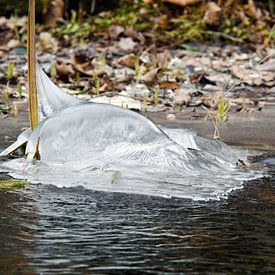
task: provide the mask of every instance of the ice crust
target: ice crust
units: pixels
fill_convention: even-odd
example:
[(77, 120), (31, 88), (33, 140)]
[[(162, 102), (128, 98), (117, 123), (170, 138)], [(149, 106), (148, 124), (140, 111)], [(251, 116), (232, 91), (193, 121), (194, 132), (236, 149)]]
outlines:
[(205, 200), (226, 198), (231, 191), (242, 187), (244, 181), (258, 177), (255, 172), (240, 169), (236, 166), (239, 156), (228, 146), (218, 141), (205, 139), (189, 130), (164, 128), (155, 124), (143, 116), (129, 110), (106, 104), (85, 103), (64, 93), (50, 81), (43, 71), (38, 67), (37, 78), (39, 101), (39, 115), (40, 123), (36, 130), (31, 134), (27, 144), (26, 154), (33, 154), (38, 149), (40, 160), (28, 160), (24, 158), (16, 159), (2, 164), (2, 169), (7, 169), (14, 178), (25, 179), (34, 183), (53, 184), (60, 187), (72, 187), (81, 186), (94, 190), (112, 192), (120, 192), (167, 197), (189, 198)]

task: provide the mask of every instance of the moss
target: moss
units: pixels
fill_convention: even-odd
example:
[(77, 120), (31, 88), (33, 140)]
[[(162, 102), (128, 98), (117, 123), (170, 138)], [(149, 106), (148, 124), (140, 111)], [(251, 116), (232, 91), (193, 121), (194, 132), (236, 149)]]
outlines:
[(29, 184), (29, 183), (25, 181), (9, 180), (0, 180), (0, 190), (9, 190), (21, 188), (28, 184)]

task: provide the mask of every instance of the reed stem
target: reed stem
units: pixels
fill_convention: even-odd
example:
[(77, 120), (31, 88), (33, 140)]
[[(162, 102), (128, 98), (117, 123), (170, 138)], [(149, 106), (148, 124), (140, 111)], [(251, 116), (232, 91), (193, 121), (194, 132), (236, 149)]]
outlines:
[(36, 62), (35, 39), (35, 0), (29, 0), (28, 24), (28, 50), (27, 48), (28, 56), (28, 87), (29, 99), (28, 103), (29, 109), (29, 120), (31, 129), (33, 130), (37, 127), (38, 121), (38, 102), (37, 98), (36, 75)]

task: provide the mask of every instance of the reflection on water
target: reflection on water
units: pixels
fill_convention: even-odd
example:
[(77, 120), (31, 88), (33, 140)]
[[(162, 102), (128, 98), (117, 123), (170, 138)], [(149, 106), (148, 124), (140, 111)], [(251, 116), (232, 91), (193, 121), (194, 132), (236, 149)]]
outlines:
[(33, 232), (32, 227), (36, 220), (34, 207), (34, 201), (24, 194), (20, 192), (8, 192), (0, 191), (0, 202), (1, 200), (0, 214), (0, 274), (23, 274), (23, 272), (27, 272), (29, 274), (33, 274), (34, 270), (29, 264), (28, 255), (34, 252), (35, 238)]
[(1, 222), (0, 227), (0, 269), (2, 273), (14, 272), (49, 274), (90, 274), (101, 273), (115, 274), (119, 273), (136, 274), (142, 272), (183, 272), (187, 273), (224, 272), (246, 274), (250, 273), (259, 274), (275, 272), (275, 226), (275, 181), (270, 179), (248, 183), (244, 189), (233, 192), (227, 200), (206, 203), (183, 199), (168, 199), (137, 195), (98, 192), (77, 188), (59, 188), (52, 186), (33, 185), (14, 191), (0, 191), (1, 206), (0, 211)]

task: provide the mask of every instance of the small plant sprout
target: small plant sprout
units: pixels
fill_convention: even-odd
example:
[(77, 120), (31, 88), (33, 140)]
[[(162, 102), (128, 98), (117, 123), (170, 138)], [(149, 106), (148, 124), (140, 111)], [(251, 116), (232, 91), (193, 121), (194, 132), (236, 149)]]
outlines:
[(65, 38), (69, 40), (76, 40), (81, 42), (81, 44), (83, 44), (88, 35), (91, 33), (91, 27), (89, 23), (85, 23), (81, 24), (77, 22), (77, 12), (73, 10), (72, 13), (70, 22), (61, 27), (56, 30), (56, 34)]
[(217, 113), (213, 111), (208, 110), (207, 108), (203, 107), (206, 111), (207, 113), (205, 117), (205, 120), (207, 120), (207, 118), (210, 118), (214, 128), (214, 132), (213, 137), (215, 139), (219, 139), (220, 137), (220, 135), (218, 127), (218, 120)]
[(14, 116), (18, 116), (19, 110), (18, 112), (18, 107), (16, 103), (14, 103), (13, 106), (13, 108), (12, 112)]
[(142, 67), (141, 67), (139, 58), (138, 57), (135, 59), (134, 66), (134, 75), (137, 81), (139, 81), (141, 79), (143, 72), (142, 72), (144, 68)]
[(117, 184), (121, 176), (121, 172), (117, 170), (113, 170), (112, 173), (112, 177), (111, 184)]
[(154, 99), (154, 104), (157, 105), (159, 101), (159, 86), (157, 85), (156, 87), (155, 85), (153, 97)]
[(101, 67), (104, 72), (105, 72), (107, 63), (106, 57), (104, 56), (101, 61), (100, 64), (101, 62)]
[(266, 43), (271, 45), (271, 48), (273, 48), (275, 44), (275, 24), (274, 24), (270, 32), (269, 33), (267, 41), (268, 42)]
[(50, 76), (54, 78), (55, 78), (57, 74), (56, 66), (53, 62), (53, 64), (51, 64), (50, 69)]
[(92, 75), (93, 75), (92, 77), (93, 81), (93, 85), (96, 87), (93, 87), (92, 91), (96, 93), (97, 96), (99, 96), (100, 92), (100, 82), (97, 71), (94, 70)]
[(20, 81), (19, 80), (16, 87), (19, 97), (20, 100), (22, 97), (22, 86)]
[(8, 81), (10, 81), (14, 76), (14, 63), (10, 62), (8, 63), (8, 67), (6, 75)]
[(217, 110), (215, 111), (210, 111), (206, 108), (204, 108), (206, 111), (207, 112), (206, 119), (209, 117), (211, 120), (214, 127), (214, 132), (213, 137), (214, 139), (218, 139), (220, 138), (220, 134), (219, 130), (218, 125), (224, 123), (228, 118), (228, 113), (230, 106), (227, 100), (226, 100), (223, 92), (221, 92), (218, 94), (217, 105)]
[(4, 100), (8, 109), (11, 110), (11, 105), (12, 107), (9, 97), (8, 88), (5, 88), (3, 92), (4, 98)]
[(100, 93), (100, 80), (97, 74), (96, 73), (97, 78), (96, 76), (96, 93), (98, 97)]
[(242, 113), (247, 112), (246, 98), (244, 96), (242, 99), (242, 107), (240, 111), (240, 112), (244, 112)]
[(144, 95), (143, 99), (142, 112), (146, 112), (147, 108), (147, 98), (145, 94)]
[(135, 77), (138, 77), (139, 76), (140, 68), (140, 61), (138, 57), (135, 59), (134, 66)]
[(80, 81), (80, 73), (78, 71), (76, 74), (76, 82), (79, 83)]
[(42, 11), (44, 15), (47, 11), (48, 5), (48, 0), (42, 0)]
[(217, 106), (217, 119), (218, 123), (223, 123), (228, 119), (227, 114), (229, 110), (230, 106), (228, 102), (225, 98), (223, 93), (219, 93), (218, 97)]

